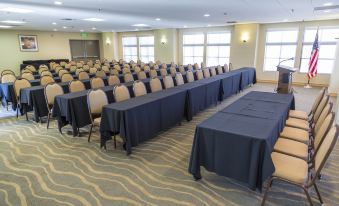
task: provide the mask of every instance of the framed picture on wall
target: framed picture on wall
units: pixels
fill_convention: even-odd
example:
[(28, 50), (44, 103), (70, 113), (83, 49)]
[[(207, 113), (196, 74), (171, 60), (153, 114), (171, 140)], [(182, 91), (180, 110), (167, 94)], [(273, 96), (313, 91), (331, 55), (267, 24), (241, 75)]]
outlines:
[(37, 52), (38, 50), (37, 36), (35, 35), (19, 35), (19, 38), (20, 50), (24, 52)]

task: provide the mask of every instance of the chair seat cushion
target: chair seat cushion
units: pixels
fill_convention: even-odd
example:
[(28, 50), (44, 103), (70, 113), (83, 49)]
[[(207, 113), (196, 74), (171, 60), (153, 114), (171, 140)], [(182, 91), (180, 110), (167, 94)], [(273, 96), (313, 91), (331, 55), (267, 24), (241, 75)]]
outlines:
[(274, 147), (274, 151), (277, 152), (292, 156), (303, 159), (303, 160), (308, 161), (308, 147), (306, 144), (292, 140), (289, 139), (279, 138), (276, 143)]
[(299, 158), (297, 158), (287, 155), (281, 153), (273, 152), (271, 155), (275, 168), (275, 173), (274, 171), (273, 176), (279, 177), (286, 180), (293, 182), (297, 184), (304, 184), (308, 179), (308, 166), (307, 162)]
[(309, 142), (309, 133), (306, 131), (305, 130), (292, 127), (290, 127), (286, 126), (280, 134), (281, 139), (282, 138), (285, 138), (293, 140), (304, 143), (304, 144), (308, 144)]
[(294, 127), (297, 128), (302, 129), (308, 131), (309, 131), (310, 127), (309, 129), (309, 122), (304, 120), (293, 118), (288, 118), (286, 121), (286, 126)]
[(306, 112), (298, 110), (290, 110), (289, 113), (289, 117), (292, 118), (302, 119), (307, 121), (308, 119), (308, 114)]

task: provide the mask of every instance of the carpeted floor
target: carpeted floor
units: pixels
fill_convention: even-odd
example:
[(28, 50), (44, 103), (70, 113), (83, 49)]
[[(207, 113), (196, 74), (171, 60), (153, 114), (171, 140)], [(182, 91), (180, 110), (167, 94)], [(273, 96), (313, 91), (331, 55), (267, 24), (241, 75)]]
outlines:
[[(134, 148), (132, 156), (126, 156), (120, 142), (117, 149), (113, 150), (113, 142), (108, 144), (108, 151), (99, 150), (99, 134), (97, 128), (91, 143), (87, 142), (87, 128), (82, 129), (83, 137), (75, 137), (59, 134), (54, 120), (49, 130), (46, 129), (46, 124), (38, 124), (31, 121), (27, 122), (23, 116), (16, 120), (12, 111), (8, 112), (2, 107), (0, 113), (0, 205), (37, 205), (41, 206), (66, 205), (159, 205), (260, 205), (263, 196), (259, 192), (250, 190), (233, 180), (202, 170), (203, 179), (199, 181), (194, 181), (191, 175), (187, 172), (195, 126), (202, 121), (248, 92), (253, 90), (262, 91), (273, 91), (274, 86), (270, 84), (257, 84), (241, 93), (226, 100), (217, 106), (208, 109), (194, 117), (193, 121), (189, 122), (183, 120), (182, 124), (160, 134), (154, 139)], [(323, 172), (323, 179), (318, 184), (326, 205), (339, 205), (339, 145), (337, 144)], [(282, 183), (277, 182), (273, 186), (268, 198), (267, 205), (308, 205), (304, 194), (301, 189)], [(295, 95), (297, 109), (308, 111), (318, 91), (317, 89), (306, 90), (297, 86)], [(313, 190), (311, 194), (316, 205), (320, 205)], [(64, 131), (70, 129), (66, 127)]]

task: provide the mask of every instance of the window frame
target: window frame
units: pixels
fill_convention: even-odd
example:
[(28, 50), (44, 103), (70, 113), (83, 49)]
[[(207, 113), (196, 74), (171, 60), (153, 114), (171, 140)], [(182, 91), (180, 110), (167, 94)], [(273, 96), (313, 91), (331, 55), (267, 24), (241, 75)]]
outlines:
[[(154, 53), (155, 46), (154, 41), (154, 35), (139, 35), (141, 36), (135, 35), (131, 36), (127, 35), (126, 36), (122, 36), (121, 40), (123, 52), (123, 59), (127, 61), (125, 58), (125, 47), (136, 47), (137, 51), (136, 60), (141, 60), (141, 56), (148, 56), (148, 58), (153, 57), (153, 61), (152, 59), (153, 62), (155, 58)], [(142, 55), (141, 52), (141, 47), (153, 47), (153, 55)], [(146, 44), (141, 45), (140, 42), (140, 38), (142, 38), (143, 37), (153, 37), (153, 45), (149, 44), (150, 45)], [(136, 38), (136, 45), (124, 45), (123, 39), (125, 38)], [(130, 56), (136, 56), (134, 55), (127, 55)]]
[[(220, 63), (220, 59), (223, 58), (227, 59), (227, 62), (224, 62), (225, 65), (225, 63), (229, 64), (230, 56), (231, 42), (232, 34), (230, 30), (225, 30), (227, 31), (211, 31), (206, 33), (206, 66), (209, 66), (208, 61), (209, 58), (216, 58), (218, 59), (218, 63)], [(230, 34), (229, 43), (208, 43), (208, 35), (211, 34)], [(218, 56), (216, 57), (209, 57), (208, 54), (208, 48), (213, 46), (217, 46), (218, 48)], [(227, 47), (228, 51), (229, 49), (228, 54), (230, 54), (226, 57), (220, 57), (219, 48), (224, 46)], [(213, 66), (219, 66), (217, 65), (210, 65)]]

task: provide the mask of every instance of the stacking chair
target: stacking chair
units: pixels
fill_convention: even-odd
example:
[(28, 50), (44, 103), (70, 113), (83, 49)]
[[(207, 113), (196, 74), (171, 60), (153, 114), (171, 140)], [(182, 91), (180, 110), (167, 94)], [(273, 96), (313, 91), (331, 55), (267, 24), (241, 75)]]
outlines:
[(203, 72), (201, 69), (200, 69), (196, 70), (197, 81), (198, 80), (204, 79)]
[(76, 92), (82, 91), (86, 90), (84, 83), (79, 80), (72, 80), (69, 84), (69, 90), (71, 93)]
[(163, 78), (165, 89), (168, 89), (174, 87), (174, 84), (172, 76), (168, 75)]
[(113, 69), (120, 71), (121, 71), (121, 69), (119, 65), (117, 64), (113, 66)]
[(137, 82), (136, 80), (133, 84), (133, 90), (135, 97), (142, 96), (142, 95), (146, 95), (147, 93), (147, 91), (145, 85), (142, 81), (137, 80)]
[(187, 82), (193, 82), (194, 80), (194, 75), (192, 71), (190, 70), (189, 69), (186, 73)]
[(211, 76), (215, 76), (216, 75), (216, 71), (214, 67), (212, 68), (210, 68), (210, 72)]
[(160, 74), (162, 77), (167, 76), (168, 72), (167, 74), (167, 69), (163, 68), (160, 69)]
[(167, 64), (166, 63), (162, 63), (161, 66), (162, 69), (166, 69), (167, 71)]
[(87, 72), (89, 72), (90, 68), (90, 66), (86, 64), (87, 65), (83, 65), (82, 69)]
[(28, 69), (33, 72), (36, 72), (36, 68), (32, 65), (28, 65), (24, 68)]
[(96, 74), (96, 73), (98, 69), (94, 67), (92, 67), (89, 69), (89, 73), (92, 74)]
[(99, 69), (101, 68), (101, 65), (99, 63), (95, 63), (94, 66), (94, 68)]
[(134, 69), (134, 72), (139, 73), (141, 70), (142, 69), (138, 66), (137, 65)]
[(53, 77), (53, 74), (49, 71), (43, 71), (43, 73), (42, 71), (40, 75), (43, 76), (49, 76)]
[[(11, 70), (3, 70), (1, 73), (1, 77), (5, 75), (6, 74), (11, 74), (15, 76), (15, 73)], [(32, 73), (29, 69), (28, 71), (31, 73)]]
[(101, 70), (105, 72), (105, 73), (109, 73), (110, 71), (110, 70), (109, 66), (105, 65), (101, 67)]
[[(91, 122), (91, 125), (88, 138), (88, 142), (90, 142), (90, 140), (92, 132), (94, 126), (100, 126), (101, 118), (101, 114), (103, 106), (107, 105), (108, 103), (107, 95), (106, 94), (103, 90), (99, 89), (95, 90), (90, 90), (87, 95), (87, 101), (89, 114)], [(114, 142), (116, 148), (115, 137), (114, 135), (114, 137)]]
[(114, 75), (110, 75), (108, 78), (108, 84), (109, 86), (116, 85), (120, 84), (120, 80), (118, 76)]
[(54, 83), (55, 82), (54, 78), (48, 75), (44, 76), (43, 75), (40, 79), (40, 85), (44, 86), (50, 83)]
[(85, 70), (81, 68), (78, 68), (78, 70), (77, 68), (75, 72), (76, 76), (80, 76), (79, 75), (80, 72), (84, 72)]
[(70, 68), (70, 72), (74, 72), (79, 68), (75, 65), (72, 65)]
[(190, 64), (188, 64), (187, 69), (189, 70), (193, 70), (193, 66)]
[(49, 128), (49, 124), (51, 115), (53, 110), (54, 104), (54, 100), (56, 96), (64, 94), (64, 92), (62, 88), (59, 84), (53, 82), (48, 84), (44, 87), (44, 91), (46, 103), (48, 110), (47, 128), (48, 130)]
[(159, 70), (159, 67), (156, 63), (153, 67), (154, 70)]
[(23, 73), (21, 74), (21, 78), (22, 78), (26, 79), (30, 81), (35, 79), (33, 74), (28, 72)]
[(115, 102), (120, 102), (125, 100), (130, 99), (130, 94), (128, 89), (125, 85), (119, 84), (121, 85), (116, 85), (113, 90), (113, 94), (115, 99)]
[(124, 76), (124, 81), (125, 83), (129, 82), (134, 81), (134, 78), (132, 74), (130, 73), (125, 73)]
[(61, 78), (62, 75), (70, 72), (66, 71), (68, 70), (63, 69), (58, 71), (58, 76)]
[[(19, 109), (20, 109), (22, 105), (20, 103), (20, 93), (21, 89), (26, 88), (27, 88), (31, 87), (31, 83), (26, 79), (20, 78), (21, 79), (16, 79), (13, 84), (14, 89), (16, 97), (17, 103), (17, 119), (19, 115)], [(28, 120), (27, 111), (25, 107), (25, 111), (24, 111), (26, 116), (26, 120)]]
[(143, 71), (148, 72), (150, 72), (151, 68), (150, 70), (150, 66), (147, 66), (147, 65), (143, 67)]
[(170, 73), (172, 77), (175, 77), (177, 72), (175, 67), (170, 67)]
[(92, 68), (94, 65), (93, 61), (91, 60), (87, 62), (87, 65), (90, 67), (88, 68)]
[(179, 71), (183, 76), (186, 72), (183, 65), (180, 65), (179, 67)]
[(110, 75), (119, 75), (120, 74), (119, 70), (115, 69), (112, 69), (110, 73), (112, 74)]
[(44, 64), (43, 64), (39, 66), (39, 70), (43, 68), (44, 68), (48, 70), (48, 66)]
[[(199, 67), (198, 63), (194, 63), (194, 69), (199, 69)], [(201, 67), (201, 69), (204, 69), (204, 67)]]
[(143, 71), (141, 71), (137, 73), (138, 80), (142, 80), (147, 78), (147, 76), (145, 72)]
[(217, 73), (220, 74), (224, 73), (224, 72), (221, 66), (219, 64), (217, 67)]
[(150, 81), (151, 92), (153, 93), (154, 92), (161, 91), (162, 89), (162, 85), (160, 80), (158, 80), (160, 79), (156, 77), (152, 77), (152, 79)]
[(105, 86), (103, 79), (98, 77), (95, 77), (90, 80), (91, 87), (92, 89), (96, 89), (101, 88)]
[(38, 72), (41, 76), (41, 73), (45, 71), (49, 71), (47, 66), (43, 67), (40, 67), (38, 71)]
[(226, 62), (224, 65), (224, 72), (226, 72), (224, 73), (229, 72), (229, 68)]
[(158, 65), (161, 65), (161, 61), (159, 60), (158, 59), (155, 63)]
[(184, 80), (182, 74), (179, 72), (177, 72), (175, 76), (176, 84), (177, 86), (180, 85), (184, 84)]
[(105, 71), (101, 70), (98, 70), (96, 73), (96, 77), (98, 77), (102, 78), (106, 77), (106, 75)]
[(83, 71), (78, 74), (78, 78), (79, 80), (83, 80), (90, 79), (89, 74), (87, 72)]
[(204, 79), (205, 78), (209, 78), (210, 76), (210, 71), (208, 68), (202, 70), (203, 72)]
[[(64, 68), (60, 66), (56, 66), (55, 69), (55, 73), (59, 75), (59, 71), (64, 70)], [(66, 69), (66, 71), (67, 71), (67, 70)]]
[(122, 74), (131, 73), (130, 68), (129, 67), (125, 67), (125, 65), (122, 71), (124, 73)]
[(61, 78), (61, 82), (69, 82), (73, 80), (74, 79), (72, 75), (70, 73), (66, 73), (62, 75)]
[(305, 193), (310, 205), (313, 205), (312, 200), (309, 193), (309, 189), (314, 186), (316, 192), (319, 200), (322, 205), (323, 201), (318, 188), (316, 182), (329, 156), (333, 150), (338, 138), (338, 126), (333, 126), (327, 134), (314, 157), (313, 164), (309, 170), (309, 164), (305, 161), (299, 158), (296, 158), (285, 154), (274, 152), (271, 155), (275, 170), (274, 174), (270, 177), (262, 202), (262, 206), (264, 205), (267, 197), (268, 192), (271, 187), (274, 180), (279, 180), (292, 185), (299, 187), (303, 189)]
[(157, 77), (157, 71), (155, 69), (151, 69), (149, 73), (150, 77), (150, 78), (155, 77)]
[[(33, 75), (33, 72), (31, 70), (27, 69), (23, 69), (22, 71), (21, 69), (21, 74), (24, 73), (32, 73)], [(9, 70), (4, 70), (7, 71), (11, 71)], [(13, 73), (15, 76), (14, 72)]]
[(15, 75), (11, 73), (5, 73), (7, 74), (2, 74), (1, 79), (1, 83), (13, 83), (16, 79)]

